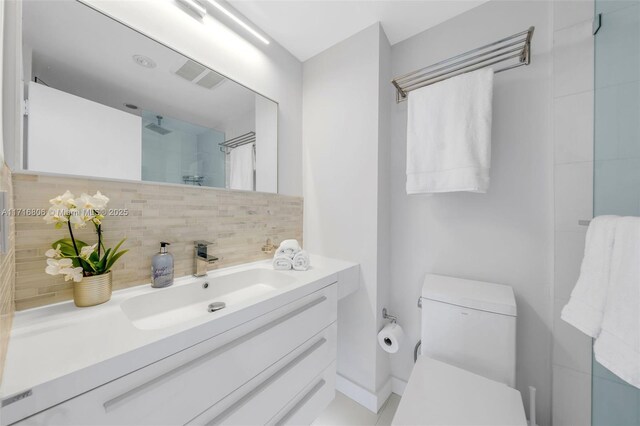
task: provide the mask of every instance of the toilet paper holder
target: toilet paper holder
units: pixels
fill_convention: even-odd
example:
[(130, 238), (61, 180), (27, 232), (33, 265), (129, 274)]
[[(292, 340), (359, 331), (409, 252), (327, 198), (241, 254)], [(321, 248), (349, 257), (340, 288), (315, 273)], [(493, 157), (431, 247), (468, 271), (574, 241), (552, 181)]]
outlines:
[(386, 319), (390, 320), (393, 323), (397, 323), (397, 317), (388, 313), (388, 312), (385, 306), (382, 311), (383, 318)]

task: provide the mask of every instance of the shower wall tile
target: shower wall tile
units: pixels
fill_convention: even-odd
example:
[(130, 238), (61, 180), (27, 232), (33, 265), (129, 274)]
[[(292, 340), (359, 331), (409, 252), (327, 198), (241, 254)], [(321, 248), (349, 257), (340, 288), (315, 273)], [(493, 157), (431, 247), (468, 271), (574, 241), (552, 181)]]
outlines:
[(574, 370), (565, 368), (561, 366), (553, 365), (553, 426), (584, 426), (591, 425), (591, 375), (582, 373)]
[(593, 90), (593, 70), (594, 58), (592, 28), (592, 21), (588, 20), (573, 26), (554, 32), (554, 49), (553, 54), (554, 76), (554, 96), (557, 97)]
[(593, 208), (593, 162), (579, 162), (581, 163), (559, 164), (555, 166), (555, 227), (556, 231), (572, 231), (579, 232), (585, 228), (577, 222), (580, 220), (586, 220), (591, 219)]
[(585, 226), (583, 231), (557, 231), (555, 234), (555, 272), (554, 276), (555, 286), (555, 298), (558, 299), (568, 300), (578, 278), (579, 274), (585, 246), (586, 230)]
[(555, 149), (555, 164), (576, 162), (593, 161), (593, 120), (594, 116), (593, 109), (594, 96), (592, 91), (587, 91), (554, 99), (554, 127)]
[(553, 357), (554, 364), (574, 370), (589, 375), (591, 374), (592, 348), (592, 339), (574, 327), (562, 320), (560, 316), (562, 309), (567, 303), (569, 299), (556, 299), (554, 311), (554, 334)]
[(554, 8), (554, 30), (559, 30), (582, 22), (593, 19), (594, 13), (594, 4), (593, 0), (556, 0), (553, 2)]
[[(207, 240), (213, 242), (210, 252), (221, 259), (209, 269), (219, 268), (269, 258), (273, 255), (260, 251), (267, 239), (277, 242), (290, 238), (302, 240), (303, 199), (299, 197), (178, 185), (143, 183), (25, 174), (14, 174), (15, 208), (46, 208), (50, 198), (68, 189), (77, 196), (82, 192), (93, 193), (98, 189), (111, 199), (109, 207), (115, 209), (127, 209), (128, 214), (124, 216), (111, 216), (104, 219), (105, 245), (112, 246), (122, 238), (127, 237), (125, 247), (131, 251), (120, 259), (113, 270), (114, 290), (144, 284), (150, 281), (151, 258), (158, 250), (160, 241), (169, 241), (175, 260), (175, 273), (177, 277), (192, 274), (194, 267), (193, 240)], [(44, 274), (45, 259), (44, 254), (54, 240), (67, 237), (67, 232), (46, 224), (41, 217), (20, 216), (16, 218), (16, 265), (15, 276), (16, 288), (15, 303), (18, 310), (72, 299), (72, 286), (61, 278)], [(87, 228), (77, 232), (77, 238), (87, 242), (95, 240), (94, 232)]]

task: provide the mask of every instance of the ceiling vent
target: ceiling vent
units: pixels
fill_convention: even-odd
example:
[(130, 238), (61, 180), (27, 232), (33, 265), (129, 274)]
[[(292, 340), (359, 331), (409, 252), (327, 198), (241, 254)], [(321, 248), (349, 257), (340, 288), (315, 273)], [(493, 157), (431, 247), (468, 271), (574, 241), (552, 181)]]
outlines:
[(192, 81), (204, 72), (206, 69), (205, 67), (191, 60), (187, 60), (175, 73), (177, 75), (189, 81)]
[(213, 71), (210, 71), (204, 75), (201, 79), (196, 82), (198, 85), (207, 89), (211, 89), (225, 81), (225, 78), (219, 74)]

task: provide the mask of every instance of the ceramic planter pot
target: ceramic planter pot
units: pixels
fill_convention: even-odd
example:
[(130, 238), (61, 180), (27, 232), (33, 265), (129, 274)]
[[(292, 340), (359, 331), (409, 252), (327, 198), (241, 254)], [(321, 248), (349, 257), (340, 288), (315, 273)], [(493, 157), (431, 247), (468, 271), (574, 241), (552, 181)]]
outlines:
[(106, 302), (110, 300), (112, 293), (112, 274), (110, 270), (108, 273), (100, 275), (85, 277), (78, 283), (74, 283), (74, 288), (73, 292), (75, 305), (79, 307), (86, 307), (98, 305)]

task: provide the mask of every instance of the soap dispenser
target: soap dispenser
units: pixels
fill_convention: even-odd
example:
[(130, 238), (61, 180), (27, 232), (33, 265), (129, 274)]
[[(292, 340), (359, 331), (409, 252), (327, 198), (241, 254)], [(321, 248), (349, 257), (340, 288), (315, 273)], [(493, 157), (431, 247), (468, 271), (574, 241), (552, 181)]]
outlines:
[(161, 288), (169, 286), (173, 284), (174, 274), (174, 260), (172, 254), (168, 253), (167, 247), (171, 243), (165, 242), (160, 242), (160, 252), (153, 256), (151, 268), (151, 283), (153, 288)]

